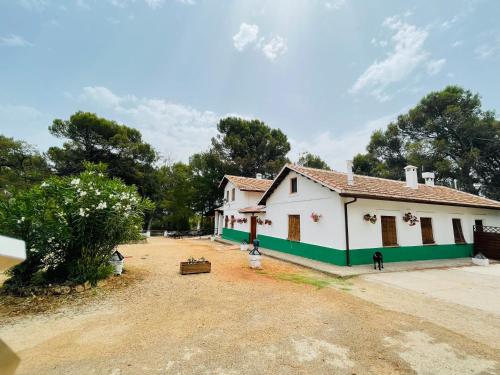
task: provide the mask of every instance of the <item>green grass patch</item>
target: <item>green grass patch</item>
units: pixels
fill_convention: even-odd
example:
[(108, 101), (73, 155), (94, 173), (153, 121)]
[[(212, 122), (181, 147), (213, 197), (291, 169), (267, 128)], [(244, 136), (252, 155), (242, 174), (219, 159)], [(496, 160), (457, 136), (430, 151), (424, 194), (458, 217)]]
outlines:
[(304, 284), (313, 286), (319, 289), (332, 285), (332, 280), (325, 278), (321, 278), (308, 275), (296, 274), (290, 274), (280, 273), (272, 276), (276, 278), (276, 279), (281, 280), (288, 281), (299, 284)]
[(277, 280), (287, 281), (299, 284), (309, 285), (320, 289), (327, 287), (335, 287), (339, 288), (343, 290), (351, 290), (347, 288), (353, 284), (343, 278), (339, 278), (324, 276), (320, 274), (304, 273), (270, 273), (263, 270), (254, 270), (256, 274), (269, 276)]

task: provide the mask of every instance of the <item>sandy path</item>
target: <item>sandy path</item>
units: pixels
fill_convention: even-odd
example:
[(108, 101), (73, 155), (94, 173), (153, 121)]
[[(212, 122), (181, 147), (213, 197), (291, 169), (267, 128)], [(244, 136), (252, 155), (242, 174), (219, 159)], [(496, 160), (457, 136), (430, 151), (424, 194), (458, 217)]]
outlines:
[[(320, 279), (325, 276), (274, 260), (264, 258), (264, 274), (247, 268), (247, 256), (231, 247), (200, 240), (171, 240), (152, 238), (149, 244), (124, 246), (121, 250), (130, 257), (126, 264), (132, 269), (143, 269), (149, 272), (143, 281), (113, 294), (89, 300), (85, 305), (71, 305), (57, 312), (28, 317), (19, 317), (0, 324), (0, 336), (23, 357), (18, 374), (278, 374), (412, 374), (466, 374), (500, 373), (500, 351), (486, 344), (412, 316), (384, 309), (350, 294), (359, 286), (334, 282), (332, 287), (318, 289), (312, 286), (281, 280), (297, 274)], [(177, 263), (191, 256), (209, 258), (214, 268), (211, 274), (179, 276)]]

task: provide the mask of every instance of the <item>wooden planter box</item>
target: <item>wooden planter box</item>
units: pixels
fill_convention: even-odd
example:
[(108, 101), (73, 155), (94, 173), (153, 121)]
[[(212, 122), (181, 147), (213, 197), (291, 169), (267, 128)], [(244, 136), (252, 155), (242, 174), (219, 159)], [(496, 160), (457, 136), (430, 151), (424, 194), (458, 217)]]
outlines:
[(203, 262), (191, 263), (185, 262), (181, 262), (180, 265), (180, 271), (181, 275), (191, 274), (204, 273), (210, 273), (211, 271), (211, 264), (208, 260)]

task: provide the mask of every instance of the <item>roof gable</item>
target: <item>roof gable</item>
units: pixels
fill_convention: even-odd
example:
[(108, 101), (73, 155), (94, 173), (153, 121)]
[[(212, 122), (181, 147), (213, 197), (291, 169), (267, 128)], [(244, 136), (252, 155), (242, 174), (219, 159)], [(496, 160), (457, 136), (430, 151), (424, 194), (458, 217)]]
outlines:
[(346, 197), (354, 197), (370, 199), (390, 200), (434, 204), (495, 209), (500, 209), (500, 202), (478, 196), (442, 186), (430, 186), (423, 184), (419, 184), (417, 189), (412, 189), (406, 186), (406, 182), (359, 175), (354, 175), (354, 185), (349, 185), (347, 181), (347, 174), (335, 171), (329, 171), (305, 167), (289, 164), (282, 169), (270, 187), (263, 195), (258, 204), (265, 204), (267, 199), (272, 193), (276, 187), (285, 177), (291, 170), (328, 188)]
[(270, 187), (274, 180), (252, 178), (246, 177), (237, 176), (229, 175), (225, 175), (219, 184), (219, 188), (223, 188), (226, 186), (227, 182), (231, 182), (237, 188), (242, 191), (247, 191), (264, 192)]

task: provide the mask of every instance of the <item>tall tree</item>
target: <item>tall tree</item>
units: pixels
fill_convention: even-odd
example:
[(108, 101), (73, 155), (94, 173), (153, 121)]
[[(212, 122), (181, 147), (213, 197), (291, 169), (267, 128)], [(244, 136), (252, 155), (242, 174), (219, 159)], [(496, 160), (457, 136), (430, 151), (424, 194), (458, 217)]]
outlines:
[(193, 187), (196, 192), (193, 198), (193, 207), (196, 212), (202, 215), (209, 213), (222, 204), (222, 197), (218, 187), (219, 184), (225, 174), (231, 174), (232, 172), (229, 167), (225, 164), (217, 153), (213, 150), (208, 151), (195, 154), (191, 156), (189, 164), (193, 175), (192, 178)]
[(0, 135), (0, 198), (8, 195), (12, 193), (16, 190), (23, 190), (28, 188), (35, 184), (40, 182), (51, 173), (47, 163), (45, 157), (36, 151), (34, 147), (22, 141), (20, 141)]
[(154, 192), (154, 164), (157, 159), (157, 155), (154, 149), (142, 140), (141, 133), (137, 130), (100, 117), (93, 113), (85, 112), (77, 112), (71, 116), (69, 120), (55, 119), (49, 129), (52, 135), (67, 140), (62, 147), (52, 147), (47, 151), (56, 171), (60, 175), (70, 175), (84, 171), (84, 162), (101, 163), (107, 164), (109, 176), (120, 177), (125, 183), (136, 185), (143, 196), (151, 196)]
[(377, 131), (373, 134), (365, 154), (357, 155), (354, 160), (354, 168), (357, 173), (403, 179), (402, 167), (406, 164), (414, 164), (426, 171), (436, 171), (438, 182), (451, 186), (453, 180), (457, 179), (459, 188), (467, 192), (478, 193), (476, 186), (481, 186), (479, 192), (496, 199), (500, 199), (500, 123), (493, 112), (482, 110), (480, 96), (457, 86), (450, 86), (439, 92), (433, 92), (423, 98), (418, 105), (407, 113), (398, 117), (397, 121), (389, 125), (386, 131)]
[(213, 151), (217, 153), (229, 169), (242, 176), (253, 177), (258, 173), (260, 173), (267, 177), (273, 177), (281, 168), (285, 163), (289, 162), (286, 156), (290, 149), (290, 145), (285, 134), (280, 130), (271, 128), (259, 120), (249, 120), (233, 117), (230, 117), (220, 120), (217, 127), (220, 134), (216, 137), (212, 139)]
[(198, 193), (193, 186), (191, 167), (185, 163), (180, 162), (170, 165), (166, 165), (159, 168), (157, 172), (157, 178), (158, 188), (161, 196), (158, 200), (156, 215), (154, 221), (154, 226), (162, 229), (166, 228), (170, 230), (185, 230), (190, 229), (189, 221), (194, 215), (193, 205), (194, 196)]
[(298, 164), (302, 166), (307, 167), (327, 170), (331, 170), (327, 163), (323, 160), (317, 155), (312, 154), (308, 152), (304, 152), (306, 153), (301, 154), (298, 161)]

